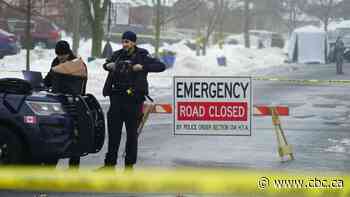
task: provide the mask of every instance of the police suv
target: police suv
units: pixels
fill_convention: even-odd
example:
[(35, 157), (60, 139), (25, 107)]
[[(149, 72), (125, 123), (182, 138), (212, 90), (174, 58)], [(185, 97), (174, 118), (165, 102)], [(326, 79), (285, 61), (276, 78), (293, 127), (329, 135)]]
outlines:
[(103, 145), (105, 136), (105, 123), (102, 109), (95, 97), (89, 94), (78, 96), (51, 93), (47, 91), (40, 91), (34, 90), (28, 82), (24, 80), (15, 78), (5, 78), (0, 80), (0, 164), (56, 164), (59, 158), (66, 158), (74, 156), (83, 156), (92, 153), (96, 153), (100, 151)]

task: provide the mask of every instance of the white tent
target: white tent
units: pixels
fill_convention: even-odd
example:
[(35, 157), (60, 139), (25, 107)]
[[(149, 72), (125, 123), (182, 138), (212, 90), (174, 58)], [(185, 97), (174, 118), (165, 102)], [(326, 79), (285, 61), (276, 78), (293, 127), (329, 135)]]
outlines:
[(326, 61), (326, 41), (327, 37), (325, 32), (319, 28), (312, 26), (304, 26), (306, 27), (299, 28), (293, 31), (289, 43), (288, 49), (288, 53), (289, 61), (301, 63), (320, 63), (324, 64)]

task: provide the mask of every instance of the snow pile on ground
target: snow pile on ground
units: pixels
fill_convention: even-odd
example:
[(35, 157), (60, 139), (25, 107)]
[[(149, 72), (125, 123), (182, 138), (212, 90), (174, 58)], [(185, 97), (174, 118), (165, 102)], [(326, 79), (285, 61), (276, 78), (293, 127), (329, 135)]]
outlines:
[[(282, 65), (285, 58), (282, 50), (277, 48), (253, 49), (247, 49), (240, 45), (224, 45), (223, 50), (215, 46), (208, 48), (206, 56), (196, 56), (196, 52), (191, 50), (185, 45), (185, 41), (174, 44), (166, 44), (161, 48), (176, 52), (176, 61), (173, 67), (161, 73), (152, 73), (149, 75), (150, 83), (150, 87), (155, 89), (170, 88), (172, 84), (172, 76), (236, 76), (243, 73), (246, 75), (261, 69), (267, 69), (276, 66)], [(87, 91), (93, 93), (98, 97), (102, 97), (102, 89), (107, 73), (102, 68), (102, 64), (106, 61), (103, 59), (97, 59), (88, 63), (88, 57), (90, 56), (92, 43), (91, 40), (81, 40), (78, 54), (88, 65), (89, 78), (87, 86)], [(12, 56), (7, 56), (0, 60), (0, 78), (7, 77), (17, 77), (22, 78), (21, 70), (26, 70), (26, 50), (22, 50), (19, 54)], [(31, 65), (30, 69), (34, 71), (40, 71), (45, 76), (49, 70), (52, 61), (55, 56), (54, 50), (35, 48), (31, 53), (30, 57)], [(227, 66), (218, 66), (217, 57), (226, 56)], [(147, 49), (150, 53), (154, 53), (154, 49), (152, 45), (148, 44), (138, 46)], [(120, 44), (111, 43), (114, 51), (122, 47)], [(72, 39), (68, 37), (63, 38), (72, 44)], [(102, 43), (104, 47), (105, 42)]]
[[(220, 49), (216, 46), (207, 49), (207, 56), (196, 56), (195, 51), (191, 50), (181, 42), (176, 44), (165, 46), (166, 50), (171, 50), (177, 52), (176, 61), (172, 73), (175, 75), (196, 76), (203, 75), (225, 76), (238, 75), (244, 72), (250, 72), (258, 69), (267, 68), (283, 64), (285, 57), (282, 50), (278, 48), (252, 49), (247, 49), (240, 45), (224, 45), (223, 49)], [(217, 57), (226, 56), (227, 66), (218, 66)]]
[(329, 147), (324, 150), (325, 152), (342, 153), (349, 153), (350, 151), (350, 139), (345, 138), (345, 139), (338, 140), (336, 139), (331, 139), (331, 138), (327, 140), (332, 144)]

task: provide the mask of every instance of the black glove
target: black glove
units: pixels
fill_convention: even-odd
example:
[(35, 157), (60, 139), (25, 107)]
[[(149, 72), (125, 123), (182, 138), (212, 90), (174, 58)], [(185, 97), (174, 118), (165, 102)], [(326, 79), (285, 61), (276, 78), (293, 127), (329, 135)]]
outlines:
[(109, 71), (115, 71), (116, 67), (116, 64), (114, 62), (110, 62), (110, 63), (105, 64), (105, 69)]

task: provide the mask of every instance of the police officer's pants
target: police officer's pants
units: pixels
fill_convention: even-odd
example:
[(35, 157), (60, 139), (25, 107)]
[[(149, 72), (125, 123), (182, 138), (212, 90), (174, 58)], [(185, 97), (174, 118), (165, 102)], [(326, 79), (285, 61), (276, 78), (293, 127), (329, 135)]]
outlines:
[(105, 166), (111, 166), (116, 165), (117, 161), (119, 146), (120, 145), (123, 123), (125, 123), (127, 137), (125, 151), (126, 151), (125, 164), (126, 166), (135, 164), (137, 159), (137, 151), (138, 141), (137, 137), (138, 119), (141, 113), (142, 102), (136, 102), (135, 99), (129, 98), (127, 96), (113, 95), (110, 98), (110, 106), (109, 110), (107, 114), (108, 122), (108, 151), (106, 155), (105, 162)]
[(343, 57), (342, 56), (338, 56), (337, 58), (336, 56), (336, 62), (337, 74), (342, 74), (343, 72), (343, 68), (342, 70), (343, 64)]

